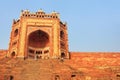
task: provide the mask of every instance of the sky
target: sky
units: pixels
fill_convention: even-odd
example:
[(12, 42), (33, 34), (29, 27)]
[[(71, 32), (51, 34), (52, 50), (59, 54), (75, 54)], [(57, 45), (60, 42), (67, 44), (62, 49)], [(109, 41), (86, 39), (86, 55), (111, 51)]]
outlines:
[(32, 12), (35, 12), (39, 10), (40, 9), (44, 10), (46, 13), (50, 13), (53, 11), (59, 12), (60, 14), (60, 18), (63, 22), (67, 22), (68, 29), (69, 45), (69, 49), (70, 51), (83, 52), (120, 52), (120, 0), (1, 0), (0, 3), (0, 49), (8, 49), (10, 35), (12, 23), (13, 19), (18, 19), (20, 15), (21, 10), (25, 10), (27, 9)]

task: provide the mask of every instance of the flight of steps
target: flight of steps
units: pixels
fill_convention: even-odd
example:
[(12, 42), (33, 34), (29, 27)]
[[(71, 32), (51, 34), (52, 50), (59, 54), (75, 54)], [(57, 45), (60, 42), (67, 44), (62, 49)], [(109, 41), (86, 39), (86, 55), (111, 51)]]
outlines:
[(64, 62), (59, 61), (61, 60), (55, 59), (50, 59), (44, 60), (40, 59), (36, 60), (32, 59), (25, 59), (27, 60), (21, 59), (16, 59), (18, 58), (14, 59), (5, 58), (1, 60), (0, 61), (0, 76), (2, 76), (2, 78), (0, 78), (0, 80), (4, 77), (6, 76), (4, 75), (9, 76), (11, 76), (11, 74), (14, 78), (14, 80), (53, 80), (53, 76), (54, 76), (53, 74), (64, 72), (70, 72), (71, 70), (71, 68), (69, 66), (64, 64)]

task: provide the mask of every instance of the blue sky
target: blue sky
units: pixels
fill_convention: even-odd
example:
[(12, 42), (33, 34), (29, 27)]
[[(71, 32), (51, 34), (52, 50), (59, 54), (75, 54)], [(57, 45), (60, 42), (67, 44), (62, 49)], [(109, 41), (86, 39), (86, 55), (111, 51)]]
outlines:
[(65, 22), (67, 22), (68, 26), (69, 38), (69, 50), (72, 51), (91, 52), (119, 52), (120, 50), (120, 0), (1, 0), (0, 3), (0, 49), (7, 49), (9, 44), (9, 40), (12, 22), (13, 19), (18, 19), (21, 11), (22, 10), (28, 9), (29, 10), (32, 12), (34, 12), (40, 9), (42, 9), (47, 13), (49, 13), (53, 11), (59, 12), (61, 16), (61, 20)]

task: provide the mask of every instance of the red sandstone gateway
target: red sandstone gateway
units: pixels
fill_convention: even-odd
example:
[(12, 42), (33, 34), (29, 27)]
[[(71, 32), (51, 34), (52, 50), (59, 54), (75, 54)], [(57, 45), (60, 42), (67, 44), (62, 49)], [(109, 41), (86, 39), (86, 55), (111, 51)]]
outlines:
[(25, 10), (21, 12), (21, 14), (20, 19), (16, 20), (13, 21), (11, 35), (9, 49), (9, 53), (7, 55), (8, 57), (12, 57), (29, 58), (33, 58), (33, 59), (37, 57), (39, 59), (57, 58), (62, 58), (60, 57), (69, 58), (68, 47), (68, 38), (67, 27), (66, 23), (61, 22), (59, 18), (59, 14), (57, 12), (53, 12), (49, 14), (46, 14), (44, 11), (40, 10), (39, 11), (35, 13), (31, 13), (27, 10)]
[(32, 13), (27, 10), (25, 10), (21, 12), (21, 14), (20, 19), (16, 20), (13, 21), (11, 34), (10, 39), (9, 49), (7, 50), (0, 50), (0, 80), (120, 80), (120, 53), (118, 52), (69, 52), (68, 47), (68, 36), (67, 27), (66, 23), (61, 22), (59, 16), (59, 14), (55, 12), (49, 13), (51, 14), (46, 14), (44, 11), (40, 10), (35, 13)]

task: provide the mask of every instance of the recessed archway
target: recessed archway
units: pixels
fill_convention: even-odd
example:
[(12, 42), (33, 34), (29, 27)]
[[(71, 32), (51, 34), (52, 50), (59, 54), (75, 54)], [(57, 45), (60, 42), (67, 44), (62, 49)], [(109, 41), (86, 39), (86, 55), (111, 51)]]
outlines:
[(55, 80), (60, 80), (60, 76), (59, 75), (55, 75)]
[[(29, 34), (28, 39), (28, 51), (27, 49), (28, 53), (28, 55), (29, 53), (31, 57), (32, 55), (34, 59), (36, 57), (37, 58), (42, 56), (42, 54), (43, 56), (45, 51), (44, 50), (49, 47), (50, 40), (49, 35), (45, 32), (41, 30), (37, 30)], [(49, 53), (49, 50), (48, 51)], [(46, 53), (46, 55), (47, 55), (47, 54)]]
[(11, 74), (10, 76), (10, 80), (14, 80), (14, 78)]
[(66, 56), (64, 52), (61, 53), (61, 58), (65, 58)]
[(32, 32), (29, 36), (28, 41), (28, 45), (35, 48), (44, 48), (46, 45), (47, 47), (47, 45), (49, 42), (49, 36), (46, 32), (39, 30)]
[(14, 32), (14, 36), (15, 38), (18, 34), (18, 30), (17, 28)]
[(65, 36), (64, 31), (60, 31), (60, 36), (63, 40)]

